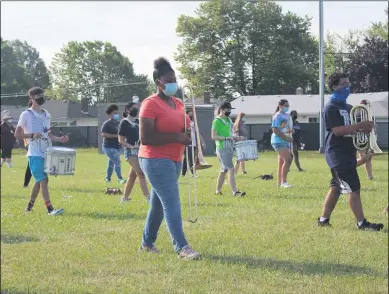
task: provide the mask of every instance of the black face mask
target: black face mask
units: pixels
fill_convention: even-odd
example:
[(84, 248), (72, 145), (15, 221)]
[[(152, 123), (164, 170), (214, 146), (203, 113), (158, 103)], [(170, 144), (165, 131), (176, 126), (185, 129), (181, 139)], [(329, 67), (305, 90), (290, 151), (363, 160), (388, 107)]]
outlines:
[(297, 116), (295, 116), (291, 117), (295, 120), (297, 119)]
[(193, 116), (189, 116), (190, 120), (193, 121)]
[(136, 117), (138, 113), (138, 109), (131, 109), (129, 113), (131, 115), (129, 116)]
[(36, 99), (35, 98), (35, 102), (39, 105), (43, 105), (45, 102), (45, 98), (44, 97), (40, 97)]
[(230, 117), (228, 116), (232, 113), (229, 111), (228, 112), (224, 112), (224, 114), (227, 116), (225, 117)]

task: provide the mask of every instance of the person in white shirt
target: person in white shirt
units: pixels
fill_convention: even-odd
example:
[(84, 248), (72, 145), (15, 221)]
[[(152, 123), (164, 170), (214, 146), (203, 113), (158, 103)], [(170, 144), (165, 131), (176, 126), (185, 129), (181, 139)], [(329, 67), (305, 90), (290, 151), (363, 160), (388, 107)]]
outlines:
[(15, 137), (18, 139), (27, 139), (28, 143), (28, 149), (27, 154), (31, 173), (34, 178), (36, 183), (33, 188), (30, 195), (30, 199), (25, 212), (31, 212), (40, 189), (49, 214), (50, 215), (59, 215), (63, 213), (64, 209), (55, 210), (51, 203), (48, 188), (48, 177), (44, 170), (44, 158), (46, 149), (49, 147), (51, 142), (58, 142), (65, 143), (69, 141), (69, 137), (67, 136), (58, 137), (51, 134), (50, 129), (51, 115), (40, 106), (45, 103), (44, 90), (38, 87), (33, 87), (28, 92), (28, 93), (32, 106), (21, 114), (19, 120), (15, 133)]

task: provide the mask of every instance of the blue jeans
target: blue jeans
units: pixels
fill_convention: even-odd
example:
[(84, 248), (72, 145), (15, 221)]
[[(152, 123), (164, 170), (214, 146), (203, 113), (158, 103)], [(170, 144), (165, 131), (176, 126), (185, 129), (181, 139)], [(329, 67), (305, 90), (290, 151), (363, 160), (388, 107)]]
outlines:
[(108, 164), (106, 172), (106, 179), (111, 180), (111, 178), (114, 168), (118, 179), (122, 179), (121, 170), (120, 151), (120, 149), (111, 148), (107, 148), (103, 147), (102, 149), (105, 154), (107, 155), (108, 159)]
[(188, 245), (183, 231), (179, 193), (178, 180), (181, 172), (182, 162), (176, 162), (169, 159), (159, 159), (139, 158), (140, 165), (144, 173), (151, 185), (150, 205), (143, 233), (142, 245), (152, 247), (157, 238), (158, 231), (164, 217), (165, 217), (168, 229), (176, 252), (179, 252), (184, 246)]

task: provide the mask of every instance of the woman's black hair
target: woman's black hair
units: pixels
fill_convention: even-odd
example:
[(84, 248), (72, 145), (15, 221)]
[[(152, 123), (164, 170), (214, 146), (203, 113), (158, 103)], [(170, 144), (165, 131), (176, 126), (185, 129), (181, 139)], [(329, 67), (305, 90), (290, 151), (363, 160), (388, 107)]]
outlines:
[(297, 117), (298, 114), (296, 110), (292, 110), (290, 113), (290, 114), (293, 118), (293, 113), (295, 113)]
[(281, 99), (278, 103), (277, 107), (274, 114), (278, 112), (280, 109), (279, 105), (280, 107), (280, 105), (283, 106), (287, 103), (288, 103), (288, 100), (284, 99)]
[(162, 76), (169, 72), (174, 71), (171, 66), (169, 62), (166, 58), (162, 57), (159, 58), (154, 61), (153, 82), (154, 80), (154, 82)]
[(118, 106), (115, 104), (110, 104), (106, 109), (106, 114), (109, 115), (113, 112), (113, 111), (118, 110)]
[(131, 108), (132, 106), (138, 104), (134, 102), (130, 102), (126, 104), (125, 109), (125, 110), (122, 115), (126, 118), (128, 115), (129, 114), (125, 111)]

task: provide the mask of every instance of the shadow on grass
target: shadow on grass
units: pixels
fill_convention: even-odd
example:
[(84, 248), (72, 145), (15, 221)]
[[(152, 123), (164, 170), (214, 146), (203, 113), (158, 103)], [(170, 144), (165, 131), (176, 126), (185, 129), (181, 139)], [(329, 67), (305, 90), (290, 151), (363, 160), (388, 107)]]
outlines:
[(356, 275), (381, 276), (381, 275), (371, 268), (351, 265), (345, 264), (323, 263), (316, 262), (312, 263), (308, 262), (298, 262), (283, 260), (279, 260), (268, 258), (261, 258), (238, 256), (223, 256), (207, 255), (203, 258), (224, 263), (225, 264), (230, 264), (245, 265), (250, 268), (286, 271), (306, 275), (323, 275), (348, 276)]
[(30, 292), (32, 291), (24, 292), (19, 290), (11, 289), (2, 289), (0, 293), (3, 294), (32, 294), (37, 292)]
[[(40, 240), (37, 238), (28, 236), (20, 235), (5, 235), (1, 234), (1, 243), (8, 244), (16, 244), (30, 242), (37, 242)], [(1, 293), (3, 293), (2, 291)]]
[(66, 216), (81, 217), (86, 217), (94, 219), (116, 220), (145, 220), (146, 218), (146, 214), (142, 214), (138, 215), (139, 214), (125, 213), (127, 214), (114, 213), (108, 212), (110, 213), (102, 212), (87, 212), (83, 213), (79, 212), (68, 212), (67, 211)]

